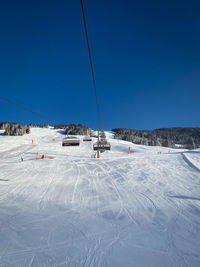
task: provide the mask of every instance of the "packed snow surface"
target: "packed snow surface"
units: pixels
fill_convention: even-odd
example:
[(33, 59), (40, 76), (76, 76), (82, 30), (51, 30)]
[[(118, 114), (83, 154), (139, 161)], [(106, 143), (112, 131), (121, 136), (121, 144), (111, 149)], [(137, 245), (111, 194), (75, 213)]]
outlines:
[[(0, 134), (0, 266), (12, 267), (25, 266), (55, 266), (100, 267), (104, 266), (113, 267), (154, 267), (177, 266), (200, 267), (200, 150), (188, 151), (157, 147), (147, 147), (113, 139), (112, 133), (106, 133), (111, 145), (111, 150), (102, 154), (100, 159), (94, 158), (94, 153), (92, 147), (93, 142), (82, 142), (83, 137), (79, 136), (81, 141), (79, 147), (62, 147), (63, 130), (31, 128), (31, 134), (21, 137), (4, 136), (2, 130)], [(53, 159), (32, 160), (32, 158), (43, 155), (55, 157)], [(131, 154), (127, 153), (131, 146)]]

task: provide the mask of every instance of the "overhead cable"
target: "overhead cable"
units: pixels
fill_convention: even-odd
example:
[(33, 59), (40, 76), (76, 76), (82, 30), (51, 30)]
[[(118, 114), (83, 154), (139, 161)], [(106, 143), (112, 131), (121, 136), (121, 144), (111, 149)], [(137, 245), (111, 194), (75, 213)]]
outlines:
[(97, 94), (96, 85), (95, 81), (94, 72), (92, 61), (90, 48), (88, 34), (86, 22), (84, 10), (83, 2), (84, 1), (80, 0), (82, 13), (84, 27), (85, 33), (87, 44), (88, 51), (90, 64), (92, 77), (94, 91), (96, 102), (98, 118), (99, 129), (100, 129), (101, 123), (100, 111), (99, 106), (98, 98)]
[(53, 120), (39, 113), (33, 111), (28, 108), (27, 108), (12, 101), (8, 99), (1, 97), (0, 98), (1, 99), (19, 108), (29, 112), (41, 118), (49, 121), (53, 123), (54, 124), (55, 124), (57, 123)]

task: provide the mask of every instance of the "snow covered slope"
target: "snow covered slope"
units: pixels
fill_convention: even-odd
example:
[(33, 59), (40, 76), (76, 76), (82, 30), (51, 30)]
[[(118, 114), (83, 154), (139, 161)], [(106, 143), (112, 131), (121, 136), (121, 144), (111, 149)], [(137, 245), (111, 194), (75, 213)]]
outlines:
[[(124, 267), (128, 266), (140, 267), (183, 266), (200, 267), (200, 150), (191, 151), (181, 150), (174, 150), (167, 148), (138, 146), (124, 141), (114, 140), (111, 133), (107, 133), (112, 147), (111, 151), (103, 153), (101, 159), (93, 158), (92, 142), (82, 142), (82, 136), (80, 147), (62, 147), (63, 130), (33, 128), (30, 135), (19, 137), (9, 137), (0, 135), (0, 266), (48, 266), (66, 266), (89, 267), (103, 266)], [(53, 156), (54, 159), (31, 160), (37, 155)], [(132, 153), (128, 155), (128, 146)]]

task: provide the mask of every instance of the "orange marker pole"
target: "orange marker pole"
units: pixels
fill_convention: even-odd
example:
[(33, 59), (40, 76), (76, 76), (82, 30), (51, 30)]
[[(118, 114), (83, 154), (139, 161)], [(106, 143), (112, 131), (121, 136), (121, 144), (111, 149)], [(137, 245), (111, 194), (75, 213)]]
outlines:
[(100, 153), (98, 149), (97, 154), (97, 158), (100, 158)]

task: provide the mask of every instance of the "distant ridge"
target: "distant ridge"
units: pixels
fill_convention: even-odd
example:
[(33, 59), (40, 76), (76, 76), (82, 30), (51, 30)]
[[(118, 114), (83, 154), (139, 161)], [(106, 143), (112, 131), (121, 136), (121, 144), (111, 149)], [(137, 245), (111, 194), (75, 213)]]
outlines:
[[(194, 128), (190, 127), (175, 127), (171, 128), (160, 128), (152, 130), (138, 130), (126, 128), (116, 128), (112, 129), (115, 135), (115, 139), (127, 141), (137, 144), (145, 145), (150, 146), (160, 146), (174, 148), (178, 148), (193, 149), (200, 148), (200, 128), (198, 127)], [(19, 123), (9, 122), (0, 122), (0, 129), (5, 130), (5, 135), (10, 135), (21, 136), (30, 133), (30, 128), (32, 127), (47, 128), (51, 125), (47, 124), (35, 124), (23, 125)], [(92, 129), (88, 127), (81, 124), (56, 124), (53, 129), (61, 129), (65, 130), (63, 134), (76, 135), (88, 135), (91, 133)]]
[[(1, 130), (5, 130), (5, 135), (16, 136), (22, 136), (22, 135), (30, 133), (30, 128), (32, 127), (43, 128), (47, 128), (51, 125), (47, 124), (35, 124), (23, 125), (19, 123), (9, 122), (0, 122), (0, 128)], [(58, 124), (54, 126), (54, 129), (63, 129), (66, 131), (63, 133), (67, 134), (72, 135), (90, 135), (91, 131), (92, 131), (91, 128), (85, 126), (80, 124)]]

